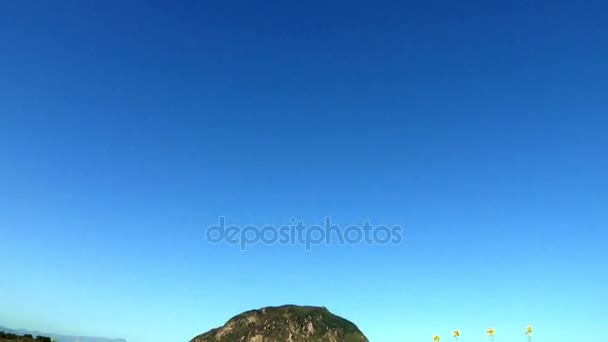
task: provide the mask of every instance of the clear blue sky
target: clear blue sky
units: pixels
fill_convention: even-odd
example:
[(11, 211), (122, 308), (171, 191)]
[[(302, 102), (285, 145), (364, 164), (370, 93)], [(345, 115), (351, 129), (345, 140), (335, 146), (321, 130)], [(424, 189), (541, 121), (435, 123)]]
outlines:
[[(459, 327), (465, 341), (485, 341), (484, 330), (492, 325), (499, 331), (497, 341), (521, 341), (526, 323), (537, 328), (537, 341), (605, 341), (608, 312), (608, 61), (608, 5), (602, 1), (357, 2), (351, 1), (249, 2), (27, 1), (0, 1), (0, 325), (74, 334), (126, 337), (130, 342), (186, 341), (246, 309), (288, 303), (321, 305), (356, 322), (373, 342), (422, 341)], [(294, 216), (312, 225), (330, 214), (338, 224), (400, 224), (406, 228), (403, 243), (397, 246), (323, 246), (306, 253), (302, 247), (254, 246), (243, 253), (233, 246), (207, 244), (203, 228), (216, 222), (220, 214), (235, 224), (285, 224)]]

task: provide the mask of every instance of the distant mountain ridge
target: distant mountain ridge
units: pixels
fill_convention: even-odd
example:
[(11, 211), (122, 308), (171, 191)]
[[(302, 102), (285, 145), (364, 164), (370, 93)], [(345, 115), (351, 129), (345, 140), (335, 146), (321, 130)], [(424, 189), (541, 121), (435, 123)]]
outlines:
[(216, 328), (193, 338), (190, 342), (232, 342), (236, 341), (243, 342), (369, 342), (355, 324), (343, 318), (333, 314), (323, 307), (287, 305), (276, 307), (267, 307), (242, 313), (228, 320), (222, 327)]
[(39, 336), (43, 336), (52, 338), (55, 342), (127, 342), (125, 339), (119, 338), (114, 339), (98, 337), (84, 336), (76, 336), (55, 334), (47, 333), (36, 331), (32, 331), (24, 329), (11, 329), (1, 326), (0, 327), (0, 331), (21, 335), (31, 335), (34, 337)]

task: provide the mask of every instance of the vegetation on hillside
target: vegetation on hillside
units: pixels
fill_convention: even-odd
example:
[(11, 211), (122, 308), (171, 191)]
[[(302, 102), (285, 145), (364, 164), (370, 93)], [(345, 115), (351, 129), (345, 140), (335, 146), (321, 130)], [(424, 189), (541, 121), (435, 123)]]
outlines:
[(31, 334), (19, 335), (0, 331), (0, 342), (9, 342), (7, 341), (14, 342), (53, 342), (53, 341), (50, 337), (40, 336), (33, 337)]
[(198, 336), (190, 342), (212, 342), (247, 341), (280, 342), (290, 341), (295, 342), (306, 342), (310, 341), (321, 342), (368, 342), (368, 340), (352, 322), (331, 313), (325, 308), (321, 307), (287, 305), (278, 307), (269, 307), (245, 312), (230, 319), (225, 325)]

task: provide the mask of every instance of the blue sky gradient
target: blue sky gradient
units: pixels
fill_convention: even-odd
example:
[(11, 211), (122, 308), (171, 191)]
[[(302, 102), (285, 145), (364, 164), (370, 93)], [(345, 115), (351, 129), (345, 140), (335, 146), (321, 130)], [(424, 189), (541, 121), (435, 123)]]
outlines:
[[(27, 1), (0, 1), (0, 270), (0, 325), (54, 332), (128, 338), (129, 342), (185, 341), (247, 309), (287, 303), (321, 305), (355, 322), (372, 341), (424, 341), (460, 328), (464, 341), (485, 341), (484, 330), (493, 325), (498, 331), (497, 341), (524, 341), (524, 326), (534, 324), (537, 341), (605, 341), (608, 312), (608, 176), (608, 3), (600, 1), (349, 2), (115, 1)], [(403, 243), (396, 246), (318, 246), (308, 253), (300, 246), (253, 246), (243, 253), (235, 246), (207, 244), (203, 230), (224, 215), (231, 224), (286, 225), (292, 216), (317, 225), (329, 214), (337, 224), (396, 224), (404, 227)]]

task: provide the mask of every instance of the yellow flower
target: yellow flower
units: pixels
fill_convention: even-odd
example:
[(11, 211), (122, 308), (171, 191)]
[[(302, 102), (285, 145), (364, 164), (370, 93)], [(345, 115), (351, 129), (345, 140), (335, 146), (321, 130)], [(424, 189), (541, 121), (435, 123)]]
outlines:
[(489, 328), (486, 332), (489, 337), (494, 337), (496, 334), (496, 330), (493, 328)]
[(528, 325), (526, 329), (526, 335), (531, 336), (533, 331), (533, 330), (532, 326)]
[(460, 337), (460, 331), (458, 330), (454, 330), (453, 332), (453, 336), (456, 340), (457, 339)]
[(435, 342), (439, 342), (440, 340), (440, 336), (437, 336), (437, 335), (433, 337), (433, 341)]

